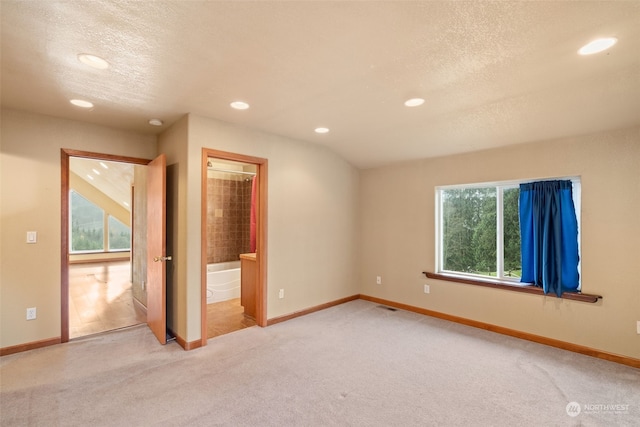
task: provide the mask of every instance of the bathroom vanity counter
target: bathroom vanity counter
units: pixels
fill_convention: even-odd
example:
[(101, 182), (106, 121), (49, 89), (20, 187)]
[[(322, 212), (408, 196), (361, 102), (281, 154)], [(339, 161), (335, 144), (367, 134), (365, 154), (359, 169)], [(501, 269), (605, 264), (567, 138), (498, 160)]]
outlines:
[(257, 276), (256, 253), (248, 253), (246, 254), (240, 254), (241, 266), (241, 304), (244, 308), (244, 314), (254, 319), (256, 314), (256, 280)]
[(240, 254), (239, 256), (241, 260), (246, 260), (255, 262), (256, 260), (256, 253), (248, 253), (244, 254)]

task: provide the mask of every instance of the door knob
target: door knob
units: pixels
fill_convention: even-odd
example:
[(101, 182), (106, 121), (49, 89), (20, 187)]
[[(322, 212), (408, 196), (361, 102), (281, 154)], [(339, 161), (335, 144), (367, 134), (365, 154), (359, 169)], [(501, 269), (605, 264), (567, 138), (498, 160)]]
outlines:
[(161, 262), (173, 260), (171, 256), (157, 256), (153, 258), (154, 262)]

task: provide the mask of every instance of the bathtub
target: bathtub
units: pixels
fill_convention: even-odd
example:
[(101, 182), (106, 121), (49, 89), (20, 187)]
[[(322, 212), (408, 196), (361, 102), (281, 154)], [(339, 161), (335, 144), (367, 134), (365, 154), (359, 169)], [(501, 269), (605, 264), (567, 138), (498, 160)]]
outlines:
[(207, 265), (207, 304), (224, 301), (236, 298), (240, 298), (241, 292), (241, 278), (240, 261), (226, 262)]

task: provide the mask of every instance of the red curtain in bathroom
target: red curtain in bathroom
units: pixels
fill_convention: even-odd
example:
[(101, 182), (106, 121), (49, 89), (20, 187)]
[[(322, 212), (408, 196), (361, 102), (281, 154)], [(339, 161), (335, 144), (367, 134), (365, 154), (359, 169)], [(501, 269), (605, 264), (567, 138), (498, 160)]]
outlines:
[(251, 201), (250, 218), (250, 252), (255, 254), (256, 250), (256, 184), (257, 180), (255, 176), (252, 179)]

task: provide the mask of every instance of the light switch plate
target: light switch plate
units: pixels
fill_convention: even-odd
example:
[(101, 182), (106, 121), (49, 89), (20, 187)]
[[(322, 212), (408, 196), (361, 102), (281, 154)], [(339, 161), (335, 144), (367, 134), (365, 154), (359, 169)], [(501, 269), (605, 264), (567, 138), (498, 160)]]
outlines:
[(26, 242), (30, 244), (33, 244), (37, 242), (37, 232), (35, 231), (27, 231), (26, 236)]

